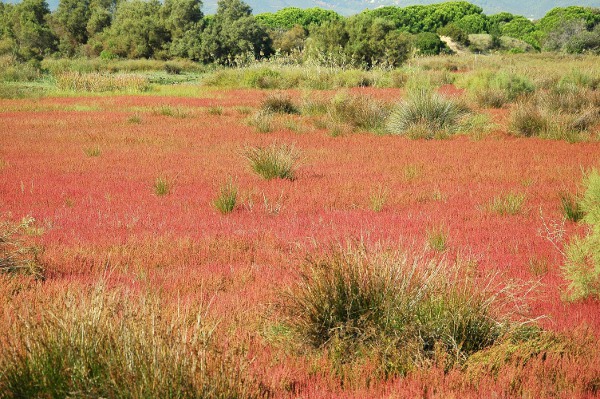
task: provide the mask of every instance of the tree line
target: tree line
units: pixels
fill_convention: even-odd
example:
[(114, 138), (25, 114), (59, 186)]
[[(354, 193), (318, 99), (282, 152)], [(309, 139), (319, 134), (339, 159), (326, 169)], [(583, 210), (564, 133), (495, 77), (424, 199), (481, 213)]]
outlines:
[(326, 63), (371, 67), (377, 65), (398, 66), (414, 53), (428, 55), (450, 51), (439, 36), (447, 36), (468, 47), (470, 34), (488, 34), (495, 39), (506, 36), (521, 40), (538, 50), (562, 51), (574, 53), (589, 52), (600, 53), (600, 9), (574, 6), (553, 9), (537, 22), (505, 12), (487, 16), (480, 7), (464, 1), (402, 7), (389, 6), (363, 12), (349, 17), (344, 17), (332, 11), (318, 8), (302, 9), (290, 7), (275, 12), (253, 15), (250, 6), (241, 0), (219, 0), (215, 15), (203, 15), (202, 0), (61, 0), (53, 13), (45, 0), (24, 0), (17, 4), (0, 3), (0, 55), (12, 55), (21, 61), (38, 60), (48, 56), (61, 57), (143, 58), (166, 59), (182, 58), (204, 63), (234, 65), (279, 54), (295, 57), (299, 60), (310, 58)]

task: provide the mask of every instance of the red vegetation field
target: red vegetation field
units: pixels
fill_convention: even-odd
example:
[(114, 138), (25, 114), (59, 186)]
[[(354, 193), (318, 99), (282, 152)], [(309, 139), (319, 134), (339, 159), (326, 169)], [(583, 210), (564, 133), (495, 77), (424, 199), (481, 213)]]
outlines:
[[(600, 388), (600, 351), (578, 358), (533, 359), (527, 370), (507, 367), (498, 377), (467, 378), (458, 371), (444, 372), (435, 368), (386, 382), (370, 382), (368, 363), (357, 376), (338, 377), (329, 367), (325, 357), (290, 349), (276, 332), (284, 317), (277, 306), (280, 293), (298, 278), (297, 271), (307, 254), (351, 241), (429, 254), (428, 233), (436, 229), (447, 233), (445, 258), (471, 261), (478, 272), (496, 271), (501, 281), (540, 282), (529, 295), (530, 317), (544, 316), (538, 324), (548, 330), (569, 333), (584, 340), (600, 336), (600, 304), (596, 301), (569, 303), (560, 298), (565, 286), (560, 270), (563, 257), (545, 236), (544, 225), (561, 220), (559, 192), (577, 192), (584, 171), (599, 166), (600, 145), (508, 136), (504, 123), (494, 133), (479, 141), (468, 136), (426, 141), (358, 132), (334, 137), (301, 117), (290, 116), (299, 127), (260, 134), (246, 123), (245, 107), (258, 108), (266, 91), (235, 90), (203, 93), (203, 98), (177, 98), (134, 96), (0, 100), (0, 208), (3, 219), (18, 220), (31, 215), (44, 233), (32, 239), (45, 247), (46, 281), (34, 289), (51, 292), (66, 286), (92, 284), (102, 278), (115, 286), (157, 291), (170, 303), (210, 303), (210, 314), (219, 319), (222, 339), (244, 349), (244, 356), (250, 360), (249, 372), (277, 397), (500, 397), (593, 396)], [(302, 154), (296, 180), (266, 180), (253, 173), (243, 155), (245, 147), (275, 143), (291, 143)], [(229, 215), (221, 215), (211, 204), (221, 187), (230, 177), (239, 188), (238, 207)], [(524, 195), (522, 206), (514, 215), (493, 209), (494, 199)], [(401, 97), (401, 91), (365, 89), (365, 93), (388, 101)], [(153, 186), (159, 176), (170, 184), (170, 194), (156, 195)], [(379, 193), (385, 198), (381, 212), (372, 210), (371, 199)], [(567, 221), (565, 239), (578, 232), (579, 226)], [(557, 381), (552, 389), (543, 385), (555, 367)], [(162, 112), (168, 105), (179, 117)], [(500, 121), (506, 118), (497, 111), (493, 119)]]

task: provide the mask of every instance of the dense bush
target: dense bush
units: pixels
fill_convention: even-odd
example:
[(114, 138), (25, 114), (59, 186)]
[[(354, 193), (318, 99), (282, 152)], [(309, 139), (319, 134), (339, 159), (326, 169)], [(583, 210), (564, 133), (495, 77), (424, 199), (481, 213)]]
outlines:
[(348, 362), (364, 355), (376, 360), (378, 371), (388, 374), (402, 374), (442, 357), (448, 361), (447, 366), (463, 362), (475, 353), (492, 345), (510, 329), (511, 323), (505, 305), (491, 284), (479, 285), (458, 266), (450, 266), (445, 263), (409, 257), (396, 252), (370, 252), (362, 246), (336, 249), (308, 260), (300, 282), (291, 288), (286, 298), (285, 305), (290, 315), (290, 323), (307, 343), (316, 348), (327, 348), (337, 361)]
[(441, 137), (454, 132), (460, 127), (460, 119), (467, 111), (463, 105), (452, 99), (446, 98), (427, 89), (418, 89), (410, 92), (406, 100), (404, 101), (393, 111), (388, 120), (387, 129), (391, 134), (405, 135), (414, 138), (425, 138), (430, 139), (436, 137)]

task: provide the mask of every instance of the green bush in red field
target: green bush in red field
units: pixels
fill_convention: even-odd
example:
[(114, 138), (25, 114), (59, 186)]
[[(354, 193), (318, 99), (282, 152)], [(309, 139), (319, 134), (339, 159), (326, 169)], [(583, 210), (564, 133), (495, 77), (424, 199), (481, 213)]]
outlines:
[(505, 334), (515, 328), (503, 296), (507, 292), (489, 283), (480, 284), (458, 265), (449, 266), (445, 261), (416, 259), (394, 252), (369, 252), (363, 247), (335, 248), (330, 254), (310, 259), (299, 283), (290, 289), (286, 303), (290, 316), (290, 322), (301, 336), (313, 347), (330, 349), (342, 363), (350, 360), (362, 354), (379, 358), (381, 370), (388, 374), (404, 373), (444, 357), (448, 367), (462, 363), (473, 354), (492, 345)]

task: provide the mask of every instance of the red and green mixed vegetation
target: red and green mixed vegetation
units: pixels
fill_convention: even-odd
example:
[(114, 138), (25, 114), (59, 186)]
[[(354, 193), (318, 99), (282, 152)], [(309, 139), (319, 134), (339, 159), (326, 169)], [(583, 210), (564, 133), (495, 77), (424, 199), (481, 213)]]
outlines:
[(418, 58), (399, 69), (354, 69), (286, 66), (271, 62), (204, 74), (146, 71), (138, 74), (62, 73), (52, 83), (15, 83), (0, 102), (0, 304), (0, 398), (45, 397), (164, 398), (579, 397), (600, 395), (600, 302), (600, 76), (597, 56), (578, 57), (544, 54)]

